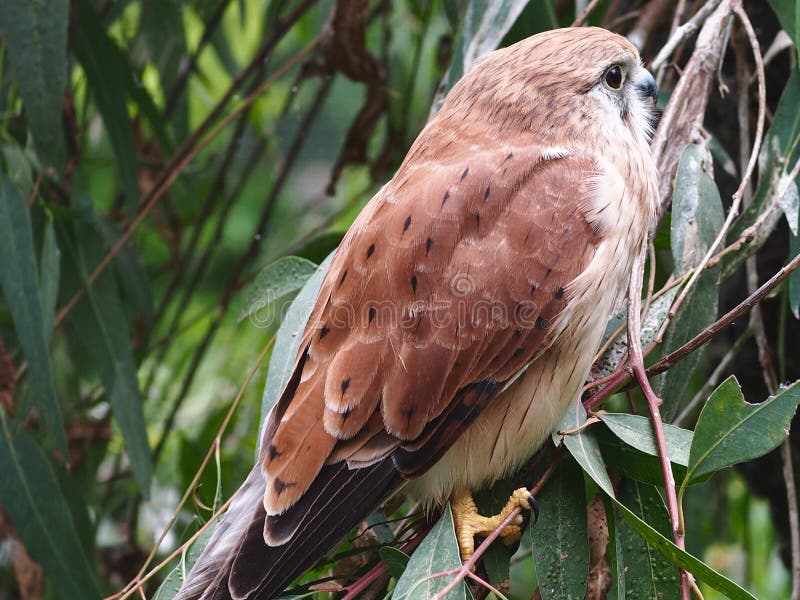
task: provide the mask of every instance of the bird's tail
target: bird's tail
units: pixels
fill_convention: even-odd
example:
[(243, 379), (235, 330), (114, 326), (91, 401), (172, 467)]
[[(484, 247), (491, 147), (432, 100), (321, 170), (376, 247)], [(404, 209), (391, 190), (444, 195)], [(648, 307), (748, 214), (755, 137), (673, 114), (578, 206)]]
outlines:
[[(267, 517), (262, 503), (266, 480), (258, 465), (253, 470), (237, 492), (225, 516), (187, 577), (175, 600), (269, 600), (278, 596), (291, 581), (310, 568), (353, 527), (381, 502), (401, 487), (404, 480), (388, 457), (366, 467), (350, 470), (344, 462), (323, 467), (307, 493), (282, 515)], [(273, 533), (285, 534), (286, 542), (277, 546), (268, 546), (264, 540), (265, 526)]]
[(261, 503), (267, 482), (257, 465), (250, 473), (243, 484), (237, 491), (229, 507), (205, 548), (188, 574), (184, 583), (174, 600), (198, 600), (215, 597), (208, 594), (217, 587), (221, 577), (228, 578), (226, 573), (230, 568), (231, 559), (235, 554), (243, 535), (251, 525), (253, 508)]

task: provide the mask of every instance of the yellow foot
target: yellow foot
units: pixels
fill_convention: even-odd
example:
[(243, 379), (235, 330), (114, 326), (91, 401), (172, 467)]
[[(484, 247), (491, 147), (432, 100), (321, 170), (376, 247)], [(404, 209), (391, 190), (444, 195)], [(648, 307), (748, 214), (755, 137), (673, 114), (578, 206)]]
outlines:
[[(527, 489), (519, 488), (513, 492), (507, 503), (500, 513), (491, 517), (487, 517), (480, 515), (470, 492), (465, 490), (461, 490), (454, 493), (451, 503), (457, 538), (461, 554), (462, 561), (467, 561), (474, 552), (474, 536), (487, 537), (498, 527), (515, 508), (534, 509), (534, 514), (538, 517), (538, 511), (533, 497)], [(501, 530), (500, 537), (507, 546), (519, 541), (522, 532), (521, 527), (523, 520), (522, 514), (517, 514), (510, 523)]]

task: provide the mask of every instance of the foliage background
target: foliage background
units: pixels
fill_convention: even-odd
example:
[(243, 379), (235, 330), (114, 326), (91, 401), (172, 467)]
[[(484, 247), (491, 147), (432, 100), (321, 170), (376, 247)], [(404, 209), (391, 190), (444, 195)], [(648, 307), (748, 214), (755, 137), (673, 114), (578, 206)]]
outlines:
[[(251, 467), (270, 353), (285, 354), (286, 344), (268, 345), (291, 301), (316, 265), (334, 249), (357, 212), (392, 173), (427, 118), (438, 91), (458, 79), (466, 57), (547, 29), (569, 25), (588, 3), (551, 0), (496, 3), (477, 0), (324, 1), (206, 0), (5, 0), (0, 6), (0, 322), (0, 598), (99, 597), (116, 593), (135, 577), (155, 548), (157, 563), (187, 540), (235, 490)], [(799, 252), (797, 189), (787, 176), (798, 158), (800, 95), (795, 46), (798, 12), (795, 0), (744, 2), (766, 59), (766, 150), (746, 195), (750, 207), (736, 219), (725, 244), (734, 244), (753, 222), (759, 225), (753, 238), (732, 249), (688, 297), (650, 363), (716, 320)], [(701, 93), (708, 98), (703, 131), (668, 139), (669, 153), (682, 159), (674, 200), (684, 213), (668, 212), (655, 236), (655, 289), (697, 265), (740, 183), (759, 115), (754, 63), (741, 25), (726, 27), (719, 79)], [(761, 598), (787, 598), (792, 592), (789, 514), (781, 455), (777, 451), (692, 486), (684, 499), (690, 552)], [(679, 424), (694, 430), (700, 405), (727, 375), (735, 373), (749, 403), (765, 400), (777, 383), (800, 378), (798, 310), (800, 278), (794, 276), (773, 290), (756, 318), (741, 319), (655, 382), (669, 422), (691, 405)], [(561, 562), (552, 568), (596, 597), (676, 597), (676, 571), (612, 509), (590, 504), (598, 488), (567, 458), (539, 497), (543, 507), (558, 507), (563, 519), (546, 518), (531, 532), (548, 547), (573, 549), (588, 533), (548, 532), (546, 523), (586, 520), (612, 527), (610, 550), (584, 562), (575, 576)], [(368, 593), (375, 598), (391, 593), (407, 557), (379, 546), (399, 546), (441, 520), (417, 513), (409, 501), (393, 510), (405, 521), (376, 525), (309, 576), (311, 582), (334, 574), (339, 585), (349, 586), (381, 558), (391, 567)], [(665, 44), (675, 26), (718, 1), (606, 0), (594, 4), (588, 20), (636, 39), (647, 65)], [(624, 468), (643, 462), (605, 428), (597, 434), (619, 498), (670, 537), (659, 489)], [(534, 563), (544, 584), (549, 576), (526, 537), (518, 553), (487, 553), (480, 572), (514, 598), (530, 598), (537, 588)], [(660, 75), (662, 107), (668, 102), (695, 46), (691, 36), (675, 49)], [(173, 559), (140, 586), (149, 597), (179, 560)], [(743, 446), (768, 438), (780, 442), (781, 421), (755, 431)], [(567, 597), (567, 590), (540, 585), (542, 598)], [(624, 393), (610, 399), (610, 410), (630, 411)], [(798, 403), (786, 392), (781, 417), (788, 420)], [(695, 219), (700, 225), (700, 241), (682, 242)], [(219, 430), (237, 393), (240, 400), (222, 435)], [(690, 151), (706, 166), (692, 177)], [(501, 497), (506, 481), (483, 499), (488, 504)], [(610, 592), (603, 580), (622, 573), (627, 572)], [(188, 487), (189, 501), (171, 518)], [(706, 598), (721, 597), (704, 583)], [(663, 176), (671, 188), (675, 170)], [(731, 452), (727, 465), (743, 459)]]

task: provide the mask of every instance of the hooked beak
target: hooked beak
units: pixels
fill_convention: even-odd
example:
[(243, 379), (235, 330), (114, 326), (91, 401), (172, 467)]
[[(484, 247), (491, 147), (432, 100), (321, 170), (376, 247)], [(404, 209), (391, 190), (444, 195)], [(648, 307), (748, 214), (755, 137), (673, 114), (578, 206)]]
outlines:
[(650, 72), (646, 70), (643, 70), (643, 74), (640, 81), (636, 83), (635, 87), (640, 95), (644, 97), (648, 97), (652, 98), (654, 104), (657, 103), (657, 99), (658, 89), (654, 78)]

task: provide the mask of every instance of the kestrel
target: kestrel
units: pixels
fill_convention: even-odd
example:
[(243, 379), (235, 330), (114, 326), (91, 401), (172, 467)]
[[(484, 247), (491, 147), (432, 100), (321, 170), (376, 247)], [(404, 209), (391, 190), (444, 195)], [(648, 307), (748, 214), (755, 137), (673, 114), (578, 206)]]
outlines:
[[(541, 33), (481, 58), (454, 87), (441, 108), (417, 138), (395, 176), (370, 200), (345, 236), (327, 272), (303, 336), (291, 378), (263, 427), (259, 459), (178, 595), (179, 599), (272, 599), (377, 506), (402, 487), (429, 503), (443, 504), (452, 496), (463, 556), (472, 552), (473, 535), (490, 531), (500, 520), (478, 516), (469, 493), (516, 471), (539, 448), (581, 389), (611, 312), (624, 297), (634, 259), (642, 251), (655, 218), (657, 175), (648, 145), (656, 86), (633, 45), (620, 36), (598, 28), (571, 28)], [(528, 499), (528, 492), (517, 490), (502, 515)]]

